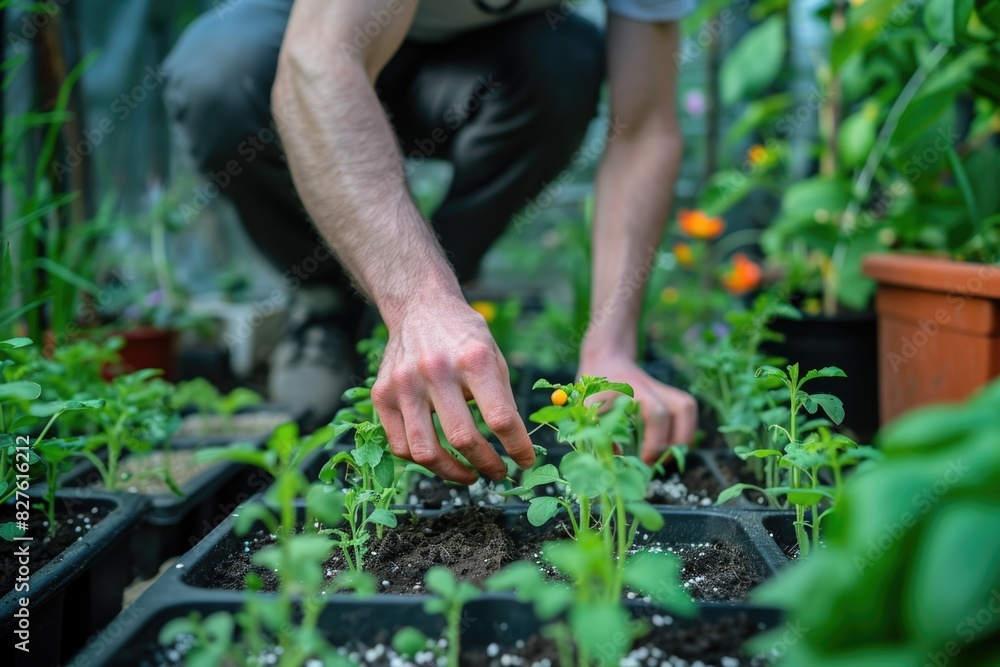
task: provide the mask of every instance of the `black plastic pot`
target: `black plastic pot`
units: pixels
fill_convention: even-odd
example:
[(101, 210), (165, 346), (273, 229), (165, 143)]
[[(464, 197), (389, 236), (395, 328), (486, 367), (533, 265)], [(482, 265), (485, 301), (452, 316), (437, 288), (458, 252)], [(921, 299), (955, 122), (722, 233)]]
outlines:
[[(0, 599), (0, 664), (49, 666), (60, 664), (75, 653), (87, 639), (106, 625), (121, 610), (124, 587), (129, 583), (129, 540), (147, 508), (147, 499), (80, 490), (59, 492), (58, 496), (68, 511), (88, 512), (92, 509), (109, 510), (105, 517), (61, 554), (30, 575), (28, 592), (13, 590)], [(14, 633), (19, 629), (19, 620), (13, 615), (19, 610), (21, 597), (29, 597), (29, 653), (15, 649), (15, 643), (24, 639)]]
[[(155, 667), (156, 636), (168, 620), (197, 611), (204, 616), (219, 611), (237, 612), (242, 606), (242, 595), (231, 593), (202, 598), (176, 598), (157, 584), (142, 597), (143, 610), (133, 614), (128, 609), (101, 635), (66, 667)], [(390, 641), (394, 634), (403, 627), (415, 627), (428, 636), (440, 636), (444, 625), (441, 616), (428, 616), (422, 609), (423, 597), (414, 596), (406, 599), (338, 599), (326, 608), (320, 620), (320, 627), (333, 644), (363, 643), (369, 646)], [(525, 641), (538, 634), (541, 624), (530, 606), (503, 595), (485, 595), (468, 603), (464, 609), (461, 639), (463, 651), (485, 653), (490, 644), (497, 643), (502, 650), (508, 650), (520, 641)], [(688, 627), (700, 622), (712, 623), (738, 616), (760, 632), (776, 627), (783, 622), (782, 614), (776, 610), (737, 605), (703, 606), (697, 619), (673, 619), (679, 626)], [(649, 618), (662, 612), (648, 605), (628, 605), (634, 617)]]
[[(717, 542), (734, 547), (741, 555), (741, 559), (760, 581), (768, 578), (787, 563), (787, 557), (767, 532), (755, 513), (735, 512), (722, 509), (677, 509), (658, 507), (665, 520), (665, 528), (654, 533), (639, 532), (635, 545), (640, 548), (649, 544), (674, 547), (711, 542)], [(198, 590), (211, 590), (211, 574), (217, 564), (226, 562), (230, 555), (243, 548), (242, 539), (233, 532), (235, 516), (231, 516), (184, 556), (178, 564), (163, 574), (158, 581), (174, 582), (175, 590), (191, 596)], [(502, 507), (504, 525), (511, 530), (537, 531), (540, 535), (546, 531), (546, 527), (536, 528), (528, 524), (525, 507)], [(429, 511), (404, 507), (416, 517), (438, 517), (455, 510)], [(407, 599), (411, 596), (381, 595), (377, 597), (401, 597)]]
[[(146, 579), (155, 575), (163, 562), (169, 558), (185, 553), (221, 522), (240, 504), (267, 487), (272, 481), (269, 475), (249, 465), (227, 462), (222, 462), (207, 469), (182, 485), (184, 496), (167, 493), (146, 496), (118, 491), (114, 495), (146, 498), (149, 502), (149, 509), (132, 539), (130, 564), (132, 576)], [(93, 466), (82, 470), (76, 469), (62, 482), (66, 486), (88, 487), (101, 481)], [(229, 444), (222, 441), (208, 443), (190, 438), (171, 443), (171, 450), (176, 451)]]
[(842, 428), (851, 431), (862, 444), (870, 443), (879, 426), (877, 320), (873, 311), (841, 313), (833, 317), (805, 316), (802, 320), (776, 319), (769, 326), (785, 336), (784, 342), (768, 342), (763, 345), (765, 353), (787, 358), (790, 364), (798, 363), (802, 372), (834, 365), (846, 373), (847, 378), (819, 378), (809, 382), (806, 389), (811, 393), (830, 393), (842, 399), (845, 410), (845, 419)]

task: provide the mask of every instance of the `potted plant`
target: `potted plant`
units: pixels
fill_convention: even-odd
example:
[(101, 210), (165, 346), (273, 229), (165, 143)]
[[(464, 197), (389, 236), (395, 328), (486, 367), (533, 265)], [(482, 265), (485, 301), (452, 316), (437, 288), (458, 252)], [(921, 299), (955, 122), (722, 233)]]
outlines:
[[(1000, 199), (996, 188), (1000, 157), (994, 136), (1000, 131), (999, 93), (985, 84), (998, 73), (1000, 19), (996, 11), (983, 4), (965, 6), (947, 0), (938, 4), (945, 15), (954, 15), (953, 22), (933, 22), (929, 7), (925, 21), (927, 38), (937, 42), (938, 70), (951, 71), (947, 87), (928, 78), (902, 114), (898, 129), (884, 128), (894, 145), (914, 135), (913, 148), (886, 156), (906, 178), (891, 188), (892, 204), (884, 215), (898, 252), (868, 255), (864, 263), (864, 273), (878, 282), (876, 302), (879, 324), (880, 406), (883, 420), (889, 420), (917, 406), (938, 401), (963, 399), (1000, 373), (1000, 233)], [(904, 121), (920, 119), (927, 128), (918, 134)]]
[[(878, 360), (876, 319), (871, 304), (876, 284), (860, 270), (863, 256), (890, 248), (899, 233), (887, 218), (912, 205), (913, 182), (927, 177), (911, 160), (933, 146), (941, 127), (956, 119), (944, 119), (951, 99), (971, 85), (978, 72), (991, 65), (988, 46), (969, 53), (950, 52), (918, 27), (922, 24), (941, 26), (962, 22), (937, 18), (938, 3), (927, 13), (902, 11), (890, 0), (830, 1), (817, 5), (811, 28), (825, 30), (826, 42), (795, 44), (801, 26), (788, 23), (784, 6), (756, 10), (762, 21), (741, 39), (723, 65), (720, 80), (723, 99), (729, 103), (746, 102), (742, 118), (732, 127), (726, 140), (734, 150), (751, 144), (737, 164), (713, 174), (702, 196), (701, 207), (716, 216), (754, 192), (769, 191), (781, 202), (777, 215), (761, 238), (769, 276), (780, 284), (786, 300), (804, 312), (800, 320), (777, 319), (772, 328), (786, 336), (784, 344), (766, 346), (769, 351), (806, 367), (839, 366), (848, 375), (847, 386), (837, 388), (844, 396), (850, 430), (861, 440), (869, 440), (878, 426), (877, 385), (871, 376), (884, 368)], [(803, 84), (798, 95), (771, 89), (781, 73), (796, 71), (787, 54), (807, 49), (814, 62), (797, 72)], [(820, 383), (819, 391), (834, 390)]]

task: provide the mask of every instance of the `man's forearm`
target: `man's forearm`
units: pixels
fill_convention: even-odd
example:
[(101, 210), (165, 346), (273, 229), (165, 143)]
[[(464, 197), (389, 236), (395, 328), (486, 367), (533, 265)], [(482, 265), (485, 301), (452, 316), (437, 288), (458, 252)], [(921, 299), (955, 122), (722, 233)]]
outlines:
[(626, 134), (610, 140), (596, 181), (596, 205), (593, 232), (593, 269), (590, 325), (583, 346), (582, 355), (614, 353), (634, 358), (636, 354), (637, 328), (644, 293), (662, 236), (669, 209), (681, 151), (680, 136), (665, 127), (626, 128)]
[(326, 55), (311, 43), (285, 43), (271, 99), (296, 189), (315, 224), (359, 289), (375, 303), (391, 327), (417, 294), (453, 294), (461, 298), (460, 289), (432, 231), (411, 200), (402, 169), (402, 158), (371, 81), (375, 75), (363, 61), (345, 58), (333, 48)]
[(668, 214), (682, 149), (681, 137), (675, 110), (676, 70), (672, 57), (679, 44), (679, 26), (675, 23), (653, 24), (635, 21), (611, 14), (608, 27), (608, 65), (612, 116), (622, 131), (610, 138), (597, 176), (593, 244), (593, 269), (590, 325), (581, 350), (582, 362), (608, 356), (634, 358), (636, 354), (638, 323), (644, 292)]

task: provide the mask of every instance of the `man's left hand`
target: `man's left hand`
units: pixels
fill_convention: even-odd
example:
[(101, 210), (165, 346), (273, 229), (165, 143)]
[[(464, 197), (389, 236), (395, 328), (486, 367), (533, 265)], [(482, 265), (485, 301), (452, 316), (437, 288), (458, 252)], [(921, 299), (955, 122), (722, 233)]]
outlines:
[[(694, 438), (697, 420), (697, 403), (692, 395), (656, 380), (629, 358), (602, 357), (581, 360), (579, 371), (581, 375), (605, 377), (612, 381), (628, 383), (634, 390), (634, 398), (639, 402), (644, 425), (642, 448), (642, 460), (649, 464), (654, 464), (668, 447), (675, 444), (690, 444)], [(614, 392), (594, 396), (597, 401), (614, 401)]]

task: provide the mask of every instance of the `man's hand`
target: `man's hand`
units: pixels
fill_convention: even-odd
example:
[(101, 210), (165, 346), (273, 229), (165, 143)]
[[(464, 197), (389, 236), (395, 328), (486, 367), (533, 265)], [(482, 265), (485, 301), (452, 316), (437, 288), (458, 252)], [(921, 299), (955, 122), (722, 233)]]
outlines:
[[(626, 382), (634, 388), (635, 399), (639, 402), (645, 430), (642, 445), (642, 460), (649, 464), (655, 463), (668, 446), (675, 444), (688, 444), (694, 439), (697, 417), (697, 403), (690, 394), (657, 381), (640, 368), (636, 363), (625, 357), (603, 356), (598, 358), (582, 359), (579, 371), (581, 375), (601, 376), (617, 382)], [(597, 394), (594, 400), (605, 401), (614, 399), (615, 393)]]
[(440, 446), (431, 413), (436, 412), (448, 442), (485, 476), (495, 480), (506, 478), (505, 464), (479, 431), (467, 402), (475, 398), (487, 425), (499, 438), (508, 454), (523, 468), (531, 467), (535, 458), (532, 444), (514, 403), (507, 365), (482, 316), (460, 299), (447, 297), (413, 302), (395, 318), (387, 318), (390, 336), (372, 394), (374, 404), (385, 428), (392, 450), (396, 455), (424, 466), (445, 479), (466, 484), (473, 483), (478, 476)]

